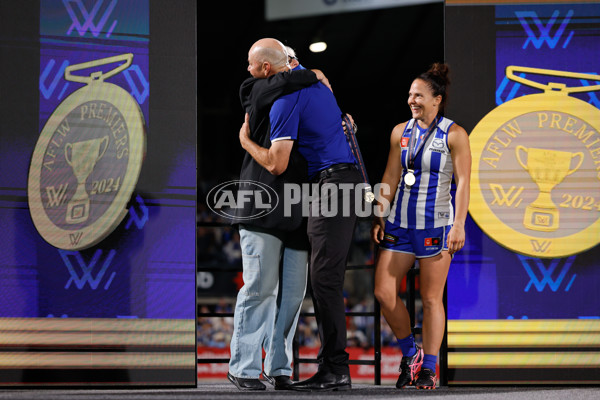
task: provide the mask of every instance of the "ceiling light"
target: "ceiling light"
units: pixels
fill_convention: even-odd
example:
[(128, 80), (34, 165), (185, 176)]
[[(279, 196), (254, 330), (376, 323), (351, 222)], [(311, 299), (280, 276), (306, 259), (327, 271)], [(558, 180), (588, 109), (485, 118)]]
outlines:
[(311, 44), (310, 43), (309, 50), (314, 53), (322, 52), (326, 50), (327, 46), (326, 42), (320, 41), (319, 42), (315, 42)]

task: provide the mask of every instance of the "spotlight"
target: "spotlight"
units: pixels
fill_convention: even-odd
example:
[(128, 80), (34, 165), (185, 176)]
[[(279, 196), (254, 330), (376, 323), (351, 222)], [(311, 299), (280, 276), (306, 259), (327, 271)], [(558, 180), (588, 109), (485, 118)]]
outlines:
[(327, 46), (327, 43), (322, 41), (317, 41), (310, 44), (309, 49), (311, 52), (316, 53), (322, 52), (326, 50)]

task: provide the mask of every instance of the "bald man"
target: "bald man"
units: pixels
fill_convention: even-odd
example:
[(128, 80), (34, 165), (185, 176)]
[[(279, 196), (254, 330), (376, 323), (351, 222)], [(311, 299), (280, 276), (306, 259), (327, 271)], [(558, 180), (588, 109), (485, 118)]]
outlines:
[[(262, 371), (267, 380), (278, 390), (288, 389), (291, 384), (292, 343), (301, 306), (305, 295), (307, 278), (308, 240), (306, 232), (306, 219), (302, 217), (300, 203), (291, 207), (291, 215), (285, 215), (283, 203), (262, 218), (250, 218), (260, 213), (262, 205), (247, 201), (237, 212), (234, 223), (238, 224), (242, 254), (244, 286), (239, 290), (234, 316), (234, 328), (231, 344), (231, 357), (229, 365), (228, 379), (241, 390), (265, 390), (265, 385), (258, 379)], [(284, 45), (274, 39), (261, 39), (253, 45), (248, 54), (248, 70), (252, 76), (244, 81), (240, 88), (240, 99), (252, 131), (251, 139), (265, 148), (278, 148), (282, 143), (271, 143), (269, 112), (274, 101), (281, 96), (319, 82), (316, 73), (303, 69), (291, 73)], [(290, 143), (286, 165), (278, 170), (267, 170), (246, 152), (240, 174), (240, 181), (258, 182), (267, 185), (277, 193), (280, 200), (284, 199), (284, 184), (291, 182), (301, 183), (307, 181), (307, 162)], [(265, 352), (264, 370), (262, 360), (263, 348)], [(240, 190), (253, 188), (240, 186)]]
[[(342, 122), (342, 113), (331, 90), (321, 83), (316, 83), (300, 90), (280, 97), (272, 105), (269, 116), (271, 124), (270, 135), (271, 147), (261, 146), (252, 140), (248, 118), (240, 130), (240, 144), (264, 168), (275, 175), (284, 173), (289, 165), (291, 151), (295, 146), (307, 161), (309, 179), (320, 192), (326, 187), (326, 197), (311, 196), (308, 209), (312, 210), (307, 217), (307, 232), (310, 244), (310, 278), (313, 302), (321, 343), (318, 357), (319, 367), (317, 373), (305, 381), (292, 383), (290, 389), (302, 391), (350, 390), (349, 356), (346, 350), (346, 327), (343, 289), (346, 263), (351, 244), (357, 217), (355, 213), (356, 189), (362, 180), (356, 166), (357, 162), (344, 133)], [(250, 56), (249, 70), (253, 76), (264, 74), (267, 67), (263, 62)], [(314, 211), (328, 210), (333, 203), (339, 206), (332, 215)], [(272, 51), (277, 52), (277, 44), (272, 44)], [(289, 63), (287, 58), (281, 62)], [(282, 53), (279, 57), (288, 56)]]

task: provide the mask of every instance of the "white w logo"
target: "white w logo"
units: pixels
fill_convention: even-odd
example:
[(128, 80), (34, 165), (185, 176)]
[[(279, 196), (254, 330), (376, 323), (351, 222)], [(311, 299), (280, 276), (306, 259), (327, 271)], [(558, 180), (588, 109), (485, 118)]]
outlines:
[(68, 187), (68, 184), (62, 184), (58, 187), (57, 191), (54, 186), (50, 186), (46, 187), (46, 191), (48, 199), (47, 207), (55, 207), (59, 206), (64, 202), (65, 198), (66, 191)]

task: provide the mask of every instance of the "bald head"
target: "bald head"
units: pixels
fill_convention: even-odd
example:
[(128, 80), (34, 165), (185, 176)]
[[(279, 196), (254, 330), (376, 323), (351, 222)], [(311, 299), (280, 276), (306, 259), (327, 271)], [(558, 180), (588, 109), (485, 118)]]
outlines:
[(253, 77), (260, 78), (265, 78), (282, 71), (288, 68), (288, 57), (284, 45), (278, 40), (271, 38), (263, 38), (254, 43), (250, 49), (248, 55), (248, 70)]

